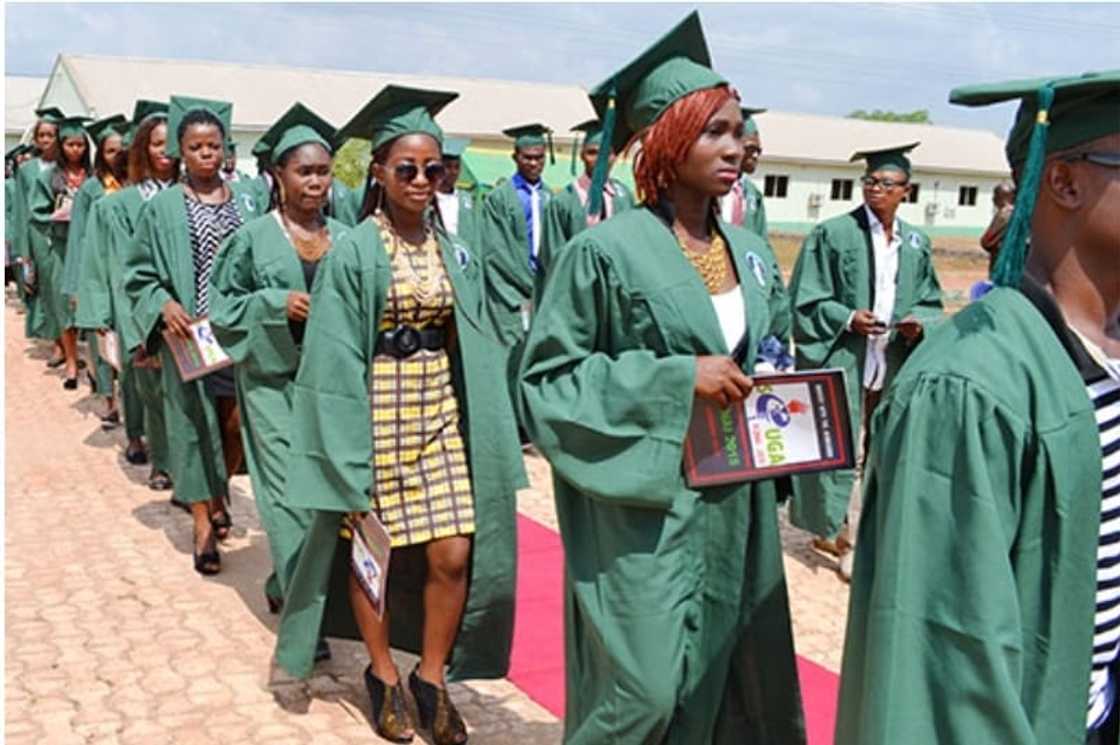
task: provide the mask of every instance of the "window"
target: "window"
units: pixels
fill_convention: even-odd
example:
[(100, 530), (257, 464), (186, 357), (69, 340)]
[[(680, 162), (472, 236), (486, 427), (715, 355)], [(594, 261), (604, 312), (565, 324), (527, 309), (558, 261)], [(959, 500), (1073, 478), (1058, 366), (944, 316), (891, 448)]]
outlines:
[(853, 179), (832, 179), (831, 184), (831, 195), (830, 199), (833, 201), (850, 201), (852, 197), (853, 183)]
[(977, 197), (977, 187), (973, 186), (960, 186), (959, 193), (958, 206), (975, 206)]
[(910, 187), (910, 192), (907, 199), (908, 203), (917, 203), (919, 200), (920, 183), (912, 183)]
[(764, 181), (764, 197), (784, 198), (787, 196), (789, 177), (786, 175), (766, 175)]

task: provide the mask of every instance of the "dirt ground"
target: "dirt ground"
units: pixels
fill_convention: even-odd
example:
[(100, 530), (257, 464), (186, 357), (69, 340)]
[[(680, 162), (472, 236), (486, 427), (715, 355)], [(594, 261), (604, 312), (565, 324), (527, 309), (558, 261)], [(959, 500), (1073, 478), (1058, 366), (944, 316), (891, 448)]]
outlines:
[[(968, 237), (938, 237), (933, 239), (935, 268), (943, 291), (943, 301), (948, 312), (958, 311), (967, 303), (969, 288), (977, 281), (988, 276), (987, 254), (979, 247), (976, 239)], [(770, 238), (787, 283), (792, 272), (804, 236), (784, 233), (771, 233)]]

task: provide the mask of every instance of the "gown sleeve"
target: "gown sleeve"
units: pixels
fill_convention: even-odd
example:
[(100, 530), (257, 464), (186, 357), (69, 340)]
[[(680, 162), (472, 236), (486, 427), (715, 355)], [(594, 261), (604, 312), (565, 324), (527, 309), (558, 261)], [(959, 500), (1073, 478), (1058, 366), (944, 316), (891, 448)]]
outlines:
[(810, 233), (803, 244), (795, 266), (789, 289), (792, 318), (792, 333), (799, 357), (817, 366), (825, 360), (836, 343), (847, 331), (845, 326), (853, 310), (837, 300), (840, 277), (825, 233), (818, 228)]
[(65, 295), (74, 296), (78, 294), (79, 272), (84, 240), (90, 211), (95, 200), (98, 195), (86, 184), (95, 183), (88, 180), (75, 195), (71, 213), (63, 271), (62, 290)]
[(501, 342), (507, 346), (513, 346), (523, 336), (522, 323), (522, 302), (533, 295), (533, 287), (525, 282), (524, 277), (529, 271), (514, 265), (514, 257), (524, 257), (527, 262), (527, 254), (508, 217), (507, 201), (502, 190), (495, 190), (484, 200), (476, 230), (478, 235), (478, 249), (483, 265), (484, 287), (487, 313), (490, 317), (490, 322), (497, 331)]
[(234, 361), (258, 375), (288, 375), (295, 371), (299, 363), (299, 354), (290, 330), (287, 313), (287, 299), (291, 291), (286, 288), (264, 287), (258, 276), (254, 252), (254, 234), (242, 228), (234, 234), (216, 254), (210, 282), (209, 303), (210, 322), (218, 342)]
[(106, 232), (105, 225), (105, 210), (99, 205), (94, 204), (83, 229), (82, 246), (77, 268), (74, 294), (78, 296), (78, 307), (76, 315), (76, 325), (81, 328), (94, 329), (108, 328), (110, 321), (110, 292), (104, 257), (105, 249), (104, 236)]
[(1003, 412), (986, 392), (956, 376), (930, 374), (895, 388), (876, 414), (850, 604), (835, 742), (871, 745), (906, 742), (948, 745), (1037, 745), (1022, 701), (1024, 680), (1020, 603), (1011, 556), (1018, 530), (1019, 496), (1025, 493), (1030, 448), (1022, 422)]
[(915, 301), (910, 313), (927, 327), (943, 319), (944, 313), (941, 290), (934, 266), (931, 252), (925, 251), (921, 262), (918, 268), (918, 275), (916, 284)]
[(302, 359), (293, 388), (291, 439), (285, 501), (294, 506), (342, 512), (369, 511), (372, 482), (372, 426), (368, 381), (370, 356), (366, 339), (373, 321), (365, 316), (364, 283), (370, 278), (362, 273), (357, 242), (348, 236), (326, 254), (317, 272), (304, 340)]
[(160, 235), (159, 215), (153, 204), (149, 203), (141, 210), (134, 235), (127, 239), (123, 247), (123, 266), (125, 277), (125, 292), (131, 304), (133, 326), (137, 336), (137, 346), (146, 344), (161, 322), (163, 305), (168, 301), (175, 299), (171, 291), (164, 284), (156, 264), (155, 255), (159, 247)]
[(667, 509), (682, 488), (681, 466), (684, 440), (691, 415), (696, 366), (694, 355), (659, 355), (633, 341), (629, 314), (634, 306), (609, 259), (597, 250), (585, 232), (570, 242), (553, 267), (523, 353), (519, 379), (523, 424), (559, 477), (590, 497), (622, 506)]

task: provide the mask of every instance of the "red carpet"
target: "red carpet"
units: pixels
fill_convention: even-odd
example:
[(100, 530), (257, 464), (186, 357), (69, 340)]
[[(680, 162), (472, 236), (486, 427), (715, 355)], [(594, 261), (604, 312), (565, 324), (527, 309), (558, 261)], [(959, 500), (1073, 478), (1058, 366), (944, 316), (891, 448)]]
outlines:
[[(516, 605), (516, 621), (509, 679), (533, 699), (559, 718), (564, 714), (564, 694), (563, 606), (562, 591), (563, 558), (561, 541), (557, 533), (526, 517), (518, 515), (518, 575)], [(810, 745), (831, 745), (839, 680), (837, 675), (799, 656), (798, 661)]]

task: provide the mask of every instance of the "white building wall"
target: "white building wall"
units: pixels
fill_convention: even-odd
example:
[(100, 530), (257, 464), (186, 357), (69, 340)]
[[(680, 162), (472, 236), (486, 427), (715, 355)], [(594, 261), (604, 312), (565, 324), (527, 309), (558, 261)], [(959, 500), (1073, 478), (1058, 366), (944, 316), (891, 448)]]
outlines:
[[(760, 190), (764, 190), (766, 175), (787, 175), (789, 179), (786, 198), (765, 197), (767, 217), (772, 228), (802, 231), (821, 221), (850, 211), (862, 203), (862, 190), (859, 181), (863, 169), (801, 163), (768, 161), (761, 164), (751, 178)], [(911, 182), (919, 185), (918, 202), (901, 204), (899, 215), (901, 219), (936, 233), (979, 234), (985, 229), (992, 215), (992, 191), (1002, 179), (995, 176), (951, 174), (917, 170), (911, 175)], [(850, 200), (831, 200), (832, 179), (849, 179), (853, 181)], [(977, 188), (975, 206), (958, 205), (960, 186), (973, 186)]]

